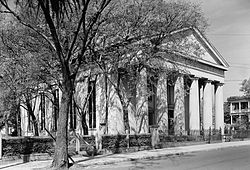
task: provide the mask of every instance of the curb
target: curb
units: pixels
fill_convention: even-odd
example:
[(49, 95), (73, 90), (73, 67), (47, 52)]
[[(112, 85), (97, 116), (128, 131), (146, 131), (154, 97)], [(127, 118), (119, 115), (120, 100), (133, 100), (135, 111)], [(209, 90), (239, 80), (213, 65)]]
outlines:
[[(154, 159), (168, 157), (176, 155), (183, 155), (187, 153), (215, 150), (220, 149), (232, 147), (246, 146), (250, 146), (250, 140), (246, 140), (244, 141), (227, 142), (221, 143), (205, 144), (175, 147), (159, 149), (151, 150), (146, 150), (137, 152), (129, 153), (118, 154), (102, 155), (88, 159), (83, 157), (84, 156), (77, 155), (73, 157), (75, 164), (69, 169), (73, 168), (80, 169), (87, 167), (106, 165), (113, 164), (121, 162), (127, 162), (141, 160), (145, 160), (149, 159), (154, 160)], [(38, 169), (43, 170), (47, 170), (51, 163), (51, 159), (46, 161), (33, 161), (25, 163), (17, 163), (19, 162), (14, 163), (2, 162), (4, 164), (0, 165), (0, 169), (10, 168), (12, 170), (20, 169), (21, 170)]]
[[(148, 152), (152, 152), (148, 155), (143, 156), (138, 156), (137, 157), (135, 153), (131, 153), (130, 157), (124, 158), (119, 158), (118, 154), (117, 157), (112, 159), (111, 157), (107, 159), (107, 157), (105, 161), (98, 162), (98, 161), (93, 162), (88, 160), (87, 161), (79, 162), (75, 161), (77, 162), (71, 167), (89, 167), (99, 165), (107, 165), (122, 162), (127, 162), (140, 160), (153, 159), (162, 158), (177, 155), (183, 155), (186, 153), (198, 152), (203, 151), (208, 151), (221, 149), (226, 148), (244, 146), (250, 145), (250, 141), (238, 141), (234, 142), (229, 142), (210, 144), (196, 145), (180, 147), (167, 148), (161, 149), (151, 150), (145, 151)], [(142, 154), (140, 155), (143, 155), (143, 152), (146, 152), (141, 150)], [(182, 149), (179, 152), (178, 149)]]

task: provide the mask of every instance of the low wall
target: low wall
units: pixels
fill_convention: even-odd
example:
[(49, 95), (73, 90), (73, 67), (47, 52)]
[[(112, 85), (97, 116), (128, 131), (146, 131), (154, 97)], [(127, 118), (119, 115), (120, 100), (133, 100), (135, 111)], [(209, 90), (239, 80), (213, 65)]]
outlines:
[(34, 153), (44, 153), (53, 154), (54, 152), (54, 146), (53, 139), (52, 139), (49, 137), (5, 137), (3, 138), (2, 139), (2, 150), (3, 156), (16, 156)]
[[(106, 135), (102, 136), (102, 140), (101, 141), (102, 145), (102, 149), (107, 152), (118, 153), (132, 151), (144, 150), (153, 148), (152, 147), (152, 136), (149, 132), (149, 134), (129, 135), (128, 139), (126, 135), (118, 134), (120, 135)], [(177, 146), (181, 145), (182, 143), (195, 142), (199, 142), (203, 141), (204, 143), (204, 138), (201, 136), (197, 137), (184, 135), (180, 136), (171, 135), (159, 134), (158, 144), (155, 148), (161, 148)], [(87, 141), (93, 145), (95, 145), (95, 139), (93, 135), (93, 137), (87, 136), (85, 136), (81, 138)], [(88, 148), (84, 142), (81, 142), (81, 150), (84, 150), (84, 148)]]
[[(103, 135), (101, 141), (102, 149), (106, 152), (118, 153), (123, 152), (143, 150), (147, 149), (156, 148), (161, 148), (185, 145), (185, 143), (200, 142), (217, 140), (221, 140), (221, 134), (215, 134), (209, 133), (212, 134), (208, 136), (192, 135), (184, 135), (178, 136), (172, 135), (168, 135), (160, 133), (155, 146), (152, 146), (152, 134), (148, 133), (149, 134), (129, 135), (129, 138), (125, 135), (120, 134), (116, 135)], [(9, 156), (17, 156), (38, 153), (45, 153), (51, 155), (54, 153), (54, 142), (52, 138), (48, 137), (3, 137), (2, 140), (2, 152), (4, 157)], [(87, 151), (93, 149), (88, 145), (94, 146), (96, 145), (95, 136), (81, 136), (80, 143), (80, 150)], [(75, 140), (70, 140), (75, 142), (69, 142), (69, 155), (76, 154), (76, 145)]]
[(130, 135), (128, 140), (127, 137), (128, 136), (119, 134), (120, 135), (104, 135), (102, 138), (102, 148), (108, 151), (115, 153), (123, 152), (123, 150), (128, 148), (135, 149), (136, 146), (140, 151), (140, 148), (149, 147), (151, 146), (151, 134)]

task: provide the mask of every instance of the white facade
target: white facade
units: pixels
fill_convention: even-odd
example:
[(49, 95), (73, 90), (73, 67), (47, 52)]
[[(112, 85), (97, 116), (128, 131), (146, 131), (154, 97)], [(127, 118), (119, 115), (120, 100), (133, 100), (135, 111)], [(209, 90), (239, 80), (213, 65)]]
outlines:
[(250, 96), (232, 96), (227, 99), (230, 104), (230, 111), (231, 121), (231, 125), (243, 122), (250, 122)]
[[(149, 81), (148, 70), (144, 69), (140, 73), (140, 82), (136, 86), (135, 91), (131, 92), (126, 91), (126, 81), (123, 82), (124, 89), (126, 96), (129, 94), (133, 96), (128, 105), (129, 120), (130, 128), (130, 133), (148, 133), (151, 127), (157, 125), (159, 130), (164, 133), (187, 134), (202, 130), (215, 129), (223, 129), (224, 124), (223, 95), (224, 74), (228, 67), (226, 62), (217, 51), (197, 29), (188, 29), (187, 40), (195, 42), (202, 51), (202, 55), (193, 59), (186, 56), (176, 54), (174, 61), (176, 58), (175, 64), (182, 70), (178, 76), (173, 79), (170, 75), (167, 76), (157, 75), (156, 86), (154, 89), (155, 94), (149, 95), (148, 91)], [(86, 119), (89, 134), (93, 134), (97, 133), (102, 129), (100, 126), (106, 123), (107, 127), (106, 133), (111, 134), (125, 133), (123, 117), (122, 106), (118, 96), (112, 84), (108, 82), (104, 75), (99, 75), (94, 86), (94, 96), (88, 104), (91, 111), (86, 112)], [(86, 100), (88, 91), (90, 87), (87, 80), (77, 84), (75, 92), (75, 100), (80, 107), (84, 107), (83, 105)], [(53, 114), (53, 106), (48, 104), (46, 119), (53, 121), (53, 117), (48, 115)], [(73, 116), (77, 123), (75, 127), (79, 132), (82, 131), (81, 126), (79, 126), (80, 118), (77, 116)], [(166, 60), (164, 60), (166, 67), (171, 67), (167, 60), (172, 61), (172, 57), (164, 56)], [(27, 116), (25, 110), (22, 110), (22, 121), (26, 122)], [(22, 127), (24, 134), (28, 134), (27, 127), (25, 123)], [(195, 55), (195, 49), (191, 49), (189, 55)], [(52, 124), (47, 123), (45, 124), (52, 127)], [(38, 118), (40, 113), (37, 110)], [(108, 122), (105, 121), (108, 116)]]

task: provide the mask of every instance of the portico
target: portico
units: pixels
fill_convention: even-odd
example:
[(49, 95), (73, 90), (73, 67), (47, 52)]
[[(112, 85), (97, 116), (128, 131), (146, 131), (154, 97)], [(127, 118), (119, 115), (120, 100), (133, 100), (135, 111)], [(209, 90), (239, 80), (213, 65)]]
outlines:
[[(205, 74), (201, 75), (197, 74), (195, 75), (181, 75), (173, 81), (173, 79), (168, 79), (167, 87), (160, 87), (163, 88), (168, 88), (167, 93), (165, 97), (167, 96), (168, 108), (167, 116), (169, 121), (160, 120), (161, 124), (167, 124), (169, 134), (194, 134), (199, 135), (202, 130), (207, 133), (209, 129), (218, 130), (223, 129), (224, 125), (223, 100), (223, 86), (222, 79), (218, 78), (212, 80), (213, 76), (205, 77)], [(158, 91), (162, 91), (161, 89), (157, 89)], [(161, 130), (163, 130), (161, 126)]]
[(192, 77), (190, 78), (191, 82), (189, 93), (189, 129), (185, 129), (187, 130), (194, 131), (198, 132), (203, 129), (208, 130), (209, 128), (218, 130), (223, 128), (223, 123), (224, 125), (223, 118), (223, 83), (222, 83), (215, 81), (204, 79), (204, 77)]
[[(214, 130), (218, 130), (223, 129), (224, 123), (223, 114), (223, 93), (224, 75), (228, 68), (228, 64), (218, 52), (206, 39), (198, 30), (194, 29), (186, 34), (188, 39), (197, 44), (203, 53), (197, 57), (192, 57), (195, 53), (196, 48), (190, 51), (190, 56), (179, 55), (175, 54), (162, 54), (161, 58), (165, 58), (160, 63), (170, 70), (174, 67), (179, 67), (173, 73), (156, 75), (151, 73), (152, 70), (145, 68), (140, 73), (140, 81), (136, 88), (136, 94), (133, 103), (129, 103), (129, 122), (132, 133), (148, 133), (153, 128), (157, 127), (159, 131), (170, 135), (175, 134), (175, 135), (188, 134), (200, 135), (201, 131), (208, 132), (209, 129)], [(123, 133), (123, 120), (120, 103), (114, 90), (110, 88), (109, 94), (112, 94), (108, 101), (108, 133), (112, 134)], [(104, 119), (105, 112), (101, 108), (97, 111), (97, 119)], [(95, 96), (98, 98), (104, 97), (101, 93)], [(102, 89), (102, 86), (95, 87)], [(167, 62), (171, 60), (173, 64)], [(97, 130), (99, 125), (97, 123)]]
[[(223, 129), (224, 123), (223, 114), (224, 116), (223, 105), (223, 93), (224, 75), (228, 68), (228, 64), (218, 52), (206, 39), (199, 31), (194, 28), (190, 28), (185, 34), (187, 40), (193, 41), (202, 53), (197, 57), (196, 48), (189, 48), (190, 51), (184, 55), (182, 53), (174, 54), (163, 53), (158, 59), (162, 59), (161, 63), (165, 70), (173, 70), (173, 66), (178, 68), (167, 74), (150, 74), (150, 69), (146, 67), (141, 70), (137, 78), (139, 80), (131, 92), (127, 86), (128, 82), (121, 82), (125, 87), (121, 87), (124, 98), (127, 102), (127, 107), (130, 129), (130, 133), (148, 133), (152, 128), (157, 127), (160, 132), (172, 135), (190, 134), (199, 135), (202, 130), (207, 131), (211, 128), (216, 130)], [(105, 75), (98, 75), (95, 80), (88, 82), (86, 79), (77, 85), (75, 97), (77, 102), (81, 104), (88, 100), (86, 108), (86, 131), (90, 134), (96, 134), (104, 123), (107, 125), (106, 129), (108, 134), (115, 134), (124, 133), (124, 123), (122, 106), (116, 91)], [(41, 107), (36, 107), (38, 115), (41, 115), (41, 125), (46, 125), (48, 130), (52, 125), (48, 123), (44, 124), (43, 120), (50, 120), (50, 122), (56, 122), (50, 114), (46, 114), (44, 119), (45, 112), (40, 111)], [(72, 128), (78, 128), (80, 123), (76, 121), (76, 112), (70, 116)], [(28, 122), (27, 118), (28, 114), (22, 109), (22, 118), (23, 122)], [(53, 107), (48, 104), (40, 105), (44, 107), (51, 106), (46, 109), (46, 113), (52, 113)], [(127, 76), (120, 81), (130, 81)], [(28, 126), (24, 123), (25, 134)], [(92, 92), (91, 95), (88, 99), (88, 92)], [(60, 95), (56, 95), (58, 101)], [(74, 111), (78, 109), (71, 109)]]

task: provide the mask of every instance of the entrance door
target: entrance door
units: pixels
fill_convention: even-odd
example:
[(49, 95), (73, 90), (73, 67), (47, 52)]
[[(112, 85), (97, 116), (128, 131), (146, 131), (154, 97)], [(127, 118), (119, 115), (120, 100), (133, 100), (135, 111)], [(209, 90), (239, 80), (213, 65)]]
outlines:
[(174, 133), (174, 110), (168, 110), (168, 131), (169, 135), (173, 135)]

